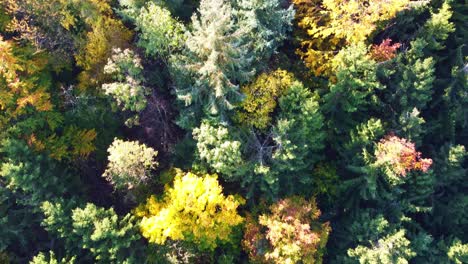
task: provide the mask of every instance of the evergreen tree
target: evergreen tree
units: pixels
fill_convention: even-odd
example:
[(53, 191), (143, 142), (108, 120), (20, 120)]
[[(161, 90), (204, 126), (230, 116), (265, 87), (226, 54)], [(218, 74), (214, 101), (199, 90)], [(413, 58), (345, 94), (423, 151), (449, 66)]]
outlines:
[(227, 122), (227, 111), (231, 110), (242, 99), (238, 84), (248, 82), (255, 71), (250, 67), (253, 59), (248, 46), (242, 41), (248, 32), (245, 28), (239, 28), (236, 24), (232, 6), (229, 1), (202, 0), (197, 15), (192, 16), (192, 31), (188, 32), (185, 48), (181, 55), (175, 57), (173, 61), (173, 75), (177, 81), (176, 91), (178, 98), (184, 105), (179, 121), (179, 125), (184, 128), (188, 128), (198, 125), (200, 118), (213, 116), (222, 121)]
[(51, 234), (61, 239), (65, 242), (67, 253), (70, 255), (77, 255), (81, 259), (85, 260), (89, 256), (88, 261), (92, 261), (98, 263), (140, 263), (139, 259), (142, 255), (143, 246), (140, 242), (140, 236), (133, 216), (129, 214), (122, 217), (118, 216), (113, 209), (107, 209), (101, 208), (89, 203), (84, 206), (79, 206), (75, 208), (76, 204), (73, 200), (66, 202), (62, 200), (58, 200), (54, 202), (44, 202), (41, 207), (45, 217), (42, 224)]

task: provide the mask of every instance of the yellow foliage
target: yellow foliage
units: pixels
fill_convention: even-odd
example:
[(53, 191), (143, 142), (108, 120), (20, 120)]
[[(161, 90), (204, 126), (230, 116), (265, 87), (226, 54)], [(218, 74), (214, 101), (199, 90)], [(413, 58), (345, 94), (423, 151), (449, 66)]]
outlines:
[(242, 198), (235, 197), (231, 195), (225, 197), (222, 193), (222, 189), (217, 180), (217, 175), (202, 175), (201, 177), (191, 172), (185, 173), (180, 170), (176, 170), (176, 175), (174, 181), (173, 186), (166, 185), (163, 199), (158, 199), (152, 195), (148, 200), (146, 204), (140, 206), (135, 210), (135, 214), (143, 218), (141, 222), (141, 232), (151, 243), (164, 244), (167, 239), (178, 240), (184, 240), (197, 243), (201, 249), (215, 250), (217, 241), (228, 241), (233, 227), (243, 222), (243, 218), (237, 214), (237, 207), (245, 202)]
[[(54, 111), (54, 106), (51, 100), (50, 90), (51, 84), (47, 74), (48, 60), (46, 54), (34, 52), (26, 47), (19, 47), (8, 41), (4, 41), (0, 35), (0, 85), (3, 89), (0, 89), (0, 130), (17, 122), (22, 122), (21, 128), (25, 130), (18, 131), (18, 136), (23, 138), (37, 151), (47, 151), (52, 158), (59, 160), (66, 158), (87, 157), (95, 148), (93, 144), (96, 134), (95, 130), (81, 130), (74, 126), (66, 127), (63, 134), (58, 135), (55, 130), (63, 123), (63, 116), (59, 113)], [(35, 111), (30, 111), (32, 106)]]
[(303, 29), (305, 33), (305, 37), (301, 40), (301, 49), (298, 50), (298, 54), (303, 58), (307, 66), (318, 76), (322, 75), (329, 76), (331, 75), (330, 61), (337, 52), (344, 46), (365, 41), (377, 28), (381, 22), (394, 18), (398, 12), (408, 6), (410, 0), (376, 0), (370, 1), (348, 0), (293, 0), (297, 10), (296, 17), (299, 28)]
[(265, 129), (271, 123), (271, 114), (276, 107), (278, 98), (290, 87), (295, 77), (290, 73), (284, 70), (279, 69), (273, 72), (261, 74), (253, 83), (244, 86), (240, 89), (246, 97), (242, 104), (242, 108), (238, 114), (239, 123), (251, 125), (259, 129)]

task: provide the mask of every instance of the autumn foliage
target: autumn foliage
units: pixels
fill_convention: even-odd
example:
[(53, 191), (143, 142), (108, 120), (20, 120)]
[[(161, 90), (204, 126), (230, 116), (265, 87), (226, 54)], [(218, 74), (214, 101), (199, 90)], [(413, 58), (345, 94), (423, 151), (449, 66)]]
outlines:
[(222, 193), (222, 188), (218, 183), (216, 175), (197, 175), (190, 172), (186, 173), (180, 170), (176, 170), (174, 182), (172, 186), (167, 185), (165, 188), (165, 193), (163, 197), (159, 199), (154, 196), (148, 198), (147, 203), (137, 208), (136, 214), (142, 217), (141, 226), (142, 235), (151, 243), (164, 244), (168, 239), (175, 240), (182, 240), (194, 242), (202, 249), (214, 250), (219, 242), (229, 242), (231, 233), (233, 227), (243, 222), (243, 218), (237, 213), (237, 208), (245, 201), (241, 198), (230, 195), (226, 196)]
[(397, 43), (391, 44), (392, 40), (390, 39), (385, 39), (378, 45), (372, 45), (372, 47), (370, 51), (370, 56), (376, 61), (381, 62), (386, 61), (395, 58), (397, 49), (401, 47), (401, 43)]
[(302, 261), (302, 263), (320, 263), (323, 254), (323, 250), (328, 238), (328, 234), (330, 231), (329, 223), (320, 223), (318, 219), (321, 213), (316, 204), (314, 199), (308, 201), (301, 197), (291, 197), (279, 201), (270, 207), (270, 212), (262, 215), (258, 218), (258, 222), (250, 216), (245, 227), (244, 239), (242, 243), (244, 248), (249, 254), (250, 259), (254, 262), (267, 263), (288, 263), (293, 264)]
[(375, 153), (377, 160), (377, 164), (383, 165), (386, 169), (386, 171), (395, 176), (405, 177), (408, 172), (415, 170), (418, 170), (426, 173), (432, 164), (432, 159), (421, 158), (421, 152), (416, 151), (415, 144), (403, 138), (391, 135), (380, 140), (377, 146)]

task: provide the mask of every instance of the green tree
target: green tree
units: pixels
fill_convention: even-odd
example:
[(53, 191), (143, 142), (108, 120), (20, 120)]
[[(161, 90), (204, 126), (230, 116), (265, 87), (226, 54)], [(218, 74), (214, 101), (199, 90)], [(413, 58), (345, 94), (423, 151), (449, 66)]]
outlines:
[(312, 166), (318, 161), (322, 159), (321, 152), (324, 147), (325, 134), (323, 130), (323, 117), (319, 109), (318, 96), (313, 94), (309, 91), (300, 82), (294, 82), (284, 95), (280, 98), (279, 103), (280, 112), (276, 124), (273, 128), (273, 139), (276, 143), (277, 147), (272, 156), (273, 162), (272, 169), (280, 173), (280, 184), (286, 192), (291, 194), (294, 190), (298, 191), (298, 185), (305, 185), (309, 184), (310, 174), (312, 170)]
[(67, 253), (71, 255), (77, 255), (81, 259), (86, 259), (87, 254), (85, 250), (89, 250), (91, 257), (89, 261), (93, 261), (97, 263), (140, 263), (138, 258), (142, 256), (142, 246), (137, 226), (133, 217), (129, 214), (122, 217), (118, 216), (113, 209), (105, 209), (89, 203), (83, 206), (74, 207), (76, 203), (72, 201), (65, 202), (61, 199), (54, 202), (44, 202), (41, 207), (45, 217), (42, 224), (49, 233), (65, 241)]
[(113, 54), (104, 68), (104, 72), (113, 77), (111, 78), (117, 82), (103, 84), (102, 87), (105, 93), (113, 98), (119, 108), (123, 111), (130, 111), (136, 113), (136, 115), (126, 120), (125, 124), (130, 127), (135, 124), (138, 124), (138, 113), (144, 110), (147, 105), (146, 95), (149, 95), (149, 89), (142, 85), (145, 81), (142, 73), (143, 69), (140, 58), (132, 51), (128, 49), (123, 50), (116, 48), (118, 49), (113, 50)]
[(359, 263), (364, 264), (376, 263), (380, 264), (403, 263), (409, 263), (409, 260), (416, 255), (414, 251), (410, 248), (410, 242), (405, 236), (405, 230), (400, 230), (393, 234), (390, 234), (380, 239), (370, 246), (368, 247), (360, 245), (355, 248), (348, 251), (348, 255), (353, 258), (359, 261)]
[(71, 176), (70, 171), (59, 164), (46, 155), (34, 153), (24, 142), (11, 139), (2, 141), (1, 148), (2, 163), (0, 167), (0, 244), (0, 251), (7, 250), (16, 255), (21, 259), (33, 257), (29, 255), (32, 253), (31, 248), (47, 248), (47, 241), (44, 237), (44, 232), (39, 225), (42, 218), (39, 207), (45, 200), (54, 199), (71, 195), (79, 195), (81, 187), (77, 178)]
[(246, 35), (244, 40), (248, 46), (253, 52), (256, 67), (263, 68), (262, 63), (268, 60), (277, 50), (277, 49), (287, 37), (287, 33), (291, 30), (291, 26), (294, 15), (293, 5), (290, 5), (286, 10), (279, 0), (235, 0), (233, 5), (235, 12), (236, 19), (238, 20), (238, 27), (242, 28), (250, 33)]
[(157, 167), (158, 163), (154, 160), (158, 153), (157, 151), (143, 144), (140, 144), (136, 141), (125, 141), (115, 138), (112, 144), (108, 149), (109, 156), (108, 157), (109, 162), (103, 175), (108, 181), (112, 183), (116, 190), (129, 190), (149, 181), (151, 175), (150, 172)]
[(214, 172), (222, 174), (220, 175), (228, 180), (232, 180), (238, 177), (242, 171), (239, 169), (243, 164), (243, 160), (241, 154), (241, 143), (232, 139), (230, 135), (227, 127), (219, 126), (211, 126), (208, 122), (203, 122), (200, 127), (193, 130), (193, 136), (197, 143), (197, 156), (200, 161), (207, 164), (209, 168), (212, 168)]
[(238, 85), (247, 82), (253, 76), (254, 70), (250, 68), (253, 59), (247, 44), (243, 44), (242, 40), (247, 33), (246, 28), (239, 28), (236, 23), (230, 1), (201, 0), (197, 15), (192, 16), (192, 31), (188, 33), (184, 51), (173, 59), (172, 75), (177, 80), (176, 91), (178, 98), (183, 103), (182, 110), (178, 124), (184, 128), (190, 128), (198, 125), (200, 118), (213, 116), (222, 121), (227, 121), (227, 112), (235, 107), (236, 103), (240, 102), (242, 98)]
[(148, 2), (145, 6), (139, 9), (128, 10), (124, 11), (134, 22), (138, 30), (140, 31), (138, 45), (145, 49), (147, 55), (154, 56), (158, 56), (167, 59), (176, 51), (180, 50), (184, 44), (185, 40), (185, 29), (184, 25), (172, 17), (170, 12), (166, 9), (152, 2)]
[(329, 89), (323, 97), (323, 110), (327, 120), (329, 130), (333, 131), (334, 139), (339, 144), (341, 138), (353, 127), (365, 120), (365, 115), (379, 103), (379, 99), (376, 95), (377, 91), (384, 88), (377, 79), (377, 63), (367, 55), (367, 48), (363, 43), (355, 45), (349, 46), (338, 53), (332, 61), (333, 68), (336, 72), (336, 81), (331, 81), (329, 85)]
[(70, 259), (64, 258), (63, 258), (59, 260), (57, 259), (54, 252), (52, 251), (51, 251), (47, 254), (43, 254), (45, 253), (41, 252), (32, 259), (29, 263), (32, 264), (74, 264), (76, 260), (76, 257), (68, 258)]

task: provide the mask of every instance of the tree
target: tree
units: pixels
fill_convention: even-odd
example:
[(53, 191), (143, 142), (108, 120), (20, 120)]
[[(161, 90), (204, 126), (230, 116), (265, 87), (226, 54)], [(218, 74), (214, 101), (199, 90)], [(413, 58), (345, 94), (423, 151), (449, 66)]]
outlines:
[(287, 37), (287, 33), (291, 30), (291, 26), (294, 15), (293, 5), (290, 5), (287, 9), (282, 6), (281, 1), (277, 0), (235, 0), (233, 5), (235, 12), (236, 19), (238, 20), (238, 27), (245, 29), (249, 34), (246, 35), (244, 41), (254, 53), (255, 67), (263, 68), (262, 63), (268, 60), (275, 53), (277, 49)]
[(24, 138), (35, 150), (48, 152), (50, 156), (58, 160), (65, 159), (73, 159), (86, 157), (95, 149), (93, 142), (96, 137), (96, 132), (92, 129), (80, 129), (74, 124), (69, 124), (58, 110), (52, 96), (53, 87), (51, 71), (48, 67), (48, 60), (45, 53), (36, 53), (29, 47), (18, 47), (9, 41), (5, 41), (0, 37), (0, 48), (2, 60), (0, 64), (0, 85), (5, 88), (0, 91), (0, 105), (3, 110), (0, 115), (0, 125), (2, 137), (9, 137)]
[(348, 255), (353, 258), (357, 259), (360, 263), (365, 264), (375, 263), (380, 264), (403, 263), (409, 263), (409, 260), (416, 255), (414, 251), (410, 248), (410, 242), (405, 236), (405, 230), (402, 229), (393, 234), (388, 235), (380, 239), (373, 244), (369, 247), (364, 246), (360, 245), (357, 247), (348, 251)]
[(2, 2), (7, 14), (14, 18), (9, 22), (7, 28), (9, 32), (14, 32), (18, 34), (18, 39), (22, 42), (29, 42), (38, 50), (46, 50), (50, 52), (51, 60), (55, 66), (59, 69), (64, 66), (69, 68), (76, 46), (73, 33), (70, 31), (70, 27), (73, 22), (73, 15), (70, 9), (68, 9), (64, 1), (56, 0), (49, 1), (39, 0), (22, 0), (18, 1), (14, 0), (7, 0)]
[[(113, 50), (113, 54), (104, 68), (104, 72), (113, 77), (111, 78), (117, 82), (103, 84), (102, 88), (106, 94), (112, 97), (122, 111), (128, 111), (135, 112), (137, 114), (145, 109), (147, 105), (146, 95), (149, 95), (149, 90), (142, 84), (145, 80), (142, 73), (143, 69), (140, 58), (132, 51), (128, 49), (122, 50), (117, 48)], [(130, 127), (135, 124), (138, 124), (138, 114), (126, 120), (125, 124)]]
[(37, 207), (44, 201), (57, 197), (64, 196), (75, 188), (75, 193), (77, 192), (75, 184), (78, 185), (78, 182), (71, 176), (67, 170), (63, 170), (60, 166), (45, 155), (41, 154), (36, 154), (31, 151), (25, 143), (17, 140), (3, 140), (1, 150), (5, 156), (4, 163), (1, 165), (0, 174), (5, 181), (8, 188), (19, 195), (17, 203), (31, 207), (31, 210), (37, 210)]
[(125, 13), (129, 15), (134, 22), (138, 30), (140, 31), (138, 45), (145, 49), (147, 55), (154, 56), (158, 56), (167, 59), (176, 51), (181, 49), (185, 41), (185, 29), (184, 25), (172, 17), (170, 12), (166, 9), (152, 2), (148, 2), (145, 6), (140, 9), (132, 10), (127, 9)]
[(460, 240), (456, 239), (453, 243), (448, 252), (448, 257), (457, 264), (461, 264), (468, 261), (468, 244), (462, 244)]
[(222, 188), (218, 183), (216, 175), (205, 175), (199, 176), (190, 172), (187, 173), (177, 170), (172, 187), (167, 185), (163, 196), (159, 199), (152, 195), (148, 200), (146, 204), (141, 205), (136, 211), (137, 215), (142, 217), (141, 224), (141, 229), (143, 236), (147, 238), (150, 243), (163, 244), (169, 239), (174, 240), (181, 240), (195, 243), (202, 250), (213, 250), (221, 243), (230, 241), (230, 237), (233, 227), (242, 223), (243, 219), (236, 211), (238, 206), (244, 203), (242, 198), (230, 195), (226, 196), (222, 194)]
[(40, 214), (40, 206), (45, 200), (81, 194), (81, 187), (77, 178), (71, 176), (70, 171), (62, 166), (45, 154), (38, 154), (33, 152), (24, 142), (13, 139), (2, 140), (0, 153), (2, 157), (0, 171), (0, 251), (7, 250), (22, 259), (30, 259), (32, 253), (31, 248), (35, 248), (40, 249), (46, 247), (47, 241), (44, 241), (44, 232), (39, 225), (42, 218)]
[(42, 224), (48, 232), (65, 241), (67, 250), (70, 255), (78, 255), (81, 259), (87, 255), (81, 250), (86, 249), (90, 252), (92, 257), (90, 261), (98, 263), (139, 263), (138, 258), (141, 253), (142, 247), (139, 240), (140, 236), (133, 216), (129, 214), (122, 217), (118, 216), (113, 209), (107, 209), (101, 208), (89, 203), (84, 206), (73, 208), (75, 202), (71, 201), (65, 202), (62, 199), (54, 202), (44, 202), (41, 207), (44, 214), (45, 218)]
[(240, 168), (243, 162), (241, 154), (241, 142), (233, 140), (229, 132), (228, 128), (221, 126), (211, 126), (208, 122), (203, 122), (200, 127), (193, 130), (193, 136), (197, 143), (197, 153), (199, 160), (203, 163), (205, 163), (217, 173), (220, 173), (225, 179), (230, 180), (238, 177)]
[(336, 72), (336, 81), (329, 82), (329, 90), (323, 97), (324, 104), (323, 105), (324, 113), (328, 121), (328, 126), (334, 133), (336, 140), (340, 139), (343, 133), (348, 131), (362, 121), (364, 115), (374, 106), (378, 105), (379, 99), (376, 95), (377, 91), (384, 88), (377, 79), (377, 63), (367, 55), (367, 48), (362, 44), (352, 45), (342, 50), (335, 56), (331, 62), (333, 68)]
[(292, 74), (284, 70), (279, 69), (272, 72), (259, 75), (252, 83), (242, 86), (241, 91), (245, 96), (245, 98), (242, 102), (241, 107), (238, 111), (238, 123), (244, 125), (249, 125), (261, 130), (264, 130), (271, 124), (272, 114), (276, 107), (278, 99), (283, 95), (292, 84), (294, 78)]
[[(252, 58), (247, 45), (242, 43), (247, 30), (237, 27), (230, 2), (214, 0), (201, 0), (198, 13), (192, 17), (192, 24), (193, 30), (188, 34), (184, 50), (181, 55), (172, 58), (172, 74), (176, 80), (176, 92), (179, 100), (184, 104), (182, 113), (178, 123), (183, 128), (189, 128), (197, 126), (202, 117), (213, 117), (225, 122), (227, 117), (226, 112), (234, 108), (235, 104), (241, 101), (238, 84), (246, 83), (252, 77), (254, 70), (250, 68)], [(191, 109), (185, 109), (191, 105)]]
[(54, 252), (52, 251), (51, 251), (47, 254), (43, 254), (45, 253), (41, 252), (33, 258), (30, 262), (30, 264), (74, 264), (76, 260), (76, 257), (68, 258), (70, 259), (64, 258), (57, 260), (57, 259)]
[(305, 174), (309, 174), (313, 165), (322, 158), (320, 153), (324, 146), (325, 133), (322, 129), (323, 125), (323, 117), (319, 109), (318, 96), (314, 95), (309, 91), (299, 82), (294, 82), (284, 95), (279, 99), (280, 112), (278, 116), (277, 122), (273, 129), (273, 139), (277, 146), (272, 156), (273, 161), (272, 169), (278, 172), (281, 176), (280, 183), (288, 193), (296, 190), (297, 184), (308, 184), (307, 177)]
[(269, 208), (270, 212), (262, 215), (258, 218), (258, 222), (250, 217), (245, 228), (244, 239), (242, 242), (244, 248), (249, 254), (250, 261), (266, 263), (321, 263), (328, 237), (330, 230), (329, 223), (320, 223), (318, 219), (321, 213), (314, 200), (308, 201), (301, 197), (292, 197), (281, 200), (274, 204)]
[(148, 181), (150, 177), (150, 170), (155, 169), (158, 163), (154, 160), (158, 153), (157, 151), (143, 144), (140, 144), (136, 141), (125, 141), (115, 138), (112, 144), (108, 149), (109, 156), (108, 157), (109, 162), (103, 176), (110, 182), (111, 182), (116, 189), (121, 190), (131, 189), (139, 185)]
[(409, 142), (405, 139), (394, 136), (387, 136), (378, 143), (375, 151), (376, 161), (375, 165), (383, 167), (387, 176), (389, 181), (393, 184), (396, 184), (401, 181), (401, 177), (405, 177), (408, 171), (415, 170), (419, 170), (426, 173), (432, 164), (432, 159), (426, 159), (421, 157), (421, 153), (416, 151), (414, 143)]
[(322, 1), (316, 0), (311, 1), (295, 0), (293, 2), (297, 7), (296, 19), (298, 22), (298, 27), (304, 32), (301, 37), (300, 42), (301, 47), (297, 52), (303, 59), (306, 64), (316, 76), (330, 76), (334, 73), (333, 68), (330, 62), (340, 50), (348, 45), (353, 45), (364, 42), (383, 22), (394, 18), (397, 13), (407, 7), (410, 1), (406, 0), (391, 0), (393, 1), (380, 0), (371, 2), (351, 0), (344, 1), (336, 0), (326, 0)]

